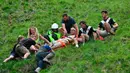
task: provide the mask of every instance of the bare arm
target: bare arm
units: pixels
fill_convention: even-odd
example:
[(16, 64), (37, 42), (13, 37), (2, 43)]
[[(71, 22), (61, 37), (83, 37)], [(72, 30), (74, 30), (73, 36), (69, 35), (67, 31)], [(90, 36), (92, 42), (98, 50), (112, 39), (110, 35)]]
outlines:
[(31, 37), (30, 36), (30, 33), (28, 28), (28, 34), (27, 38)]
[(116, 22), (113, 26), (114, 28), (118, 28), (118, 24)]
[(45, 38), (40, 34), (39, 36), (40, 38), (41, 39), (50, 45), (52, 44)]
[(95, 39), (96, 41), (97, 36), (96, 32), (93, 32), (94, 41)]
[(36, 44), (35, 45), (35, 46), (38, 50), (40, 47), (40, 45)]
[(101, 30), (100, 26), (99, 28), (98, 26), (97, 30)]
[(74, 38), (74, 41), (75, 47), (79, 48), (77, 47), (79, 47), (77, 38)]
[(76, 30), (76, 38), (78, 38), (79, 30), (77, 24), (74, 24), (74, 26)]
[(66, 30), (65, 25), (66, 24), (62, 23), (63, 30)]
[(62, 23), (62, 27), (64, 31), (64, 35), (68, 34), (67, 33), (67, 29), (66, 31), (65, 25), (66, 24)]

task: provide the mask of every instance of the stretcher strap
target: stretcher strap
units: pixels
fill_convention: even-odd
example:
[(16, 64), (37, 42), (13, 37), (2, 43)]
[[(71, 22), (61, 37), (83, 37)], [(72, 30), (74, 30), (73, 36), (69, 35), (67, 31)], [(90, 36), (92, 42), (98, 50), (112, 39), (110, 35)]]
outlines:
[(60, 42), (62, 46), (60, 47), (65, 47), (67, 45), (65, 43), (60, 40), (57, 40), (57, 42)]

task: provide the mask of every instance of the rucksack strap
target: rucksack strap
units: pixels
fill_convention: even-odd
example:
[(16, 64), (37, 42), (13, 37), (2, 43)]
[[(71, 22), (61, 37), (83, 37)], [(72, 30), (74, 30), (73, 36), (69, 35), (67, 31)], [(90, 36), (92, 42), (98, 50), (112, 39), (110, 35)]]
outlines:
[(80, 29), (80, 30), (83, 34), (83, 29), (81, 28)]
[[(91, 28), (91, 26), (88, 26), (87, 31), (86, 29), (85, 33), (88, 34)], [(84, 32), (82, 28), (81, 27), (80, 30), (83, 34)]]
[(103, 24), (106, 22), (107, 24), (110, 20), (110, 16), (106, 21), (103, 20), (100, 22)]
[(91, 26), (89, 26), (86, 31), (86, 34), (88, 34), (91, 28)]

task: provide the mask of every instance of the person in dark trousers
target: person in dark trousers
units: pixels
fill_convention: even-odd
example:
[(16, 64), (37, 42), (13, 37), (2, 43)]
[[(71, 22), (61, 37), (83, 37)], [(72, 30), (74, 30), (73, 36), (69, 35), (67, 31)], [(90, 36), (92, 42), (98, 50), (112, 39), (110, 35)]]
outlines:
[(63, 14), (62, 24), (62, 28), (60, 28), (61, 32), (62, 30), (63, 36), (67, 36), (67, 34), (70, 34), (70, 30), (73, 26), (76, 30), (76, 38), (78, 38), (78, 31), (79, 33), (78, 27), (74, 19), (66, 14)]
[[(110, 34), (114, 35), (116, 30), (117, 30), (118, 26), (119, 25), (115, 22), (116, 21), (108, 16), (108, 12), (107, 11), (103, 11), (101, 12), (103, 20), (100, 22), (97, 30), (97, 33), (103, 37), (105, 37), (109, 35)], [(101, 29), (102, 29), (102, 30), (101, 31)]]
[(55, 55), (54, 51), (52, 49), (49, 45), (45, 44), (46, 45), (41, 46), (36, 55), (37, 64), (37, 68), (35, 70), (36, 73), (39, 73), (41, 69), (43, 69), (47, 67), (49, 64), (50, 66), (50, 61), (49, 60), (53, 58)]
[(4, 62), (6, 62), (12, 59), (20, 58), (19, 57), (19, 56), (15, 51), (16, 46), (19, 42), (23, 40), (25, 38), (23, 36), (19, 36), (17, 42), (14, 46), (12, 51), (11, 52), (10, 56), (3, 61)]

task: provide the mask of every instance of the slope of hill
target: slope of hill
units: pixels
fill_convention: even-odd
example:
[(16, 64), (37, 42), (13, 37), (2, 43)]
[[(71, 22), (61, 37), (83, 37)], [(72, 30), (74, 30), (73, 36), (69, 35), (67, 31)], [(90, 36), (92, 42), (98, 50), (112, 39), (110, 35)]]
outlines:
[(53, 65), (50, 67), (46, 69), (41, 71), (41, 73), (129, 73), (130, 71), (130, 33), (129, 35), (130, 27), (129, 29), (130, 25), (129, 26), (130, 20), (130, 1), (128, 0), (122, 1), (124, 0), (70, 0), (16, 0), (0, 0), (0, 73), (33, 73), (34, 69), (36, 66), (35, 57), (34, 55), (30, 56), (30, 58), (26, 60), (16, 61), (11, 61), (7, 63), (2, 63), (2, 62), (9, 54), (12, 48), (16, 41), (16, 39), (18, 35), (22, 35), (27, 36), (27, 31), (29, 26), (32, 25), (36, 26), (39, 30), (41, 34), (45, 34), (48, 29), (51, 25), (51, 24), (55, 22), (59, 24), (59, 26), (61, 26), (61, 22), (62, 14), (65, 12), (69, 14), (71, 16), (76, 20), (77, 24), (82, 20), (84, 20), (90, 25), (96, 28), (97, 28), (98, 24), (101, 20), (101, 13), (99, 13), (103, 10), (108, 10), (109, 12), (109, 16), (115, 19), (116, 21), (119, 25), (119, 27), (115, 36), (109, 36), (105, 38), (105, 41), (94, 41), (92, 40), (86, 43), (85, 46), (81, 46), (80, 48), (74, 48), (73, 46), (69, 46), (63, 49), (59, 50), (56, 51), (56, 56), (53, 60)]

